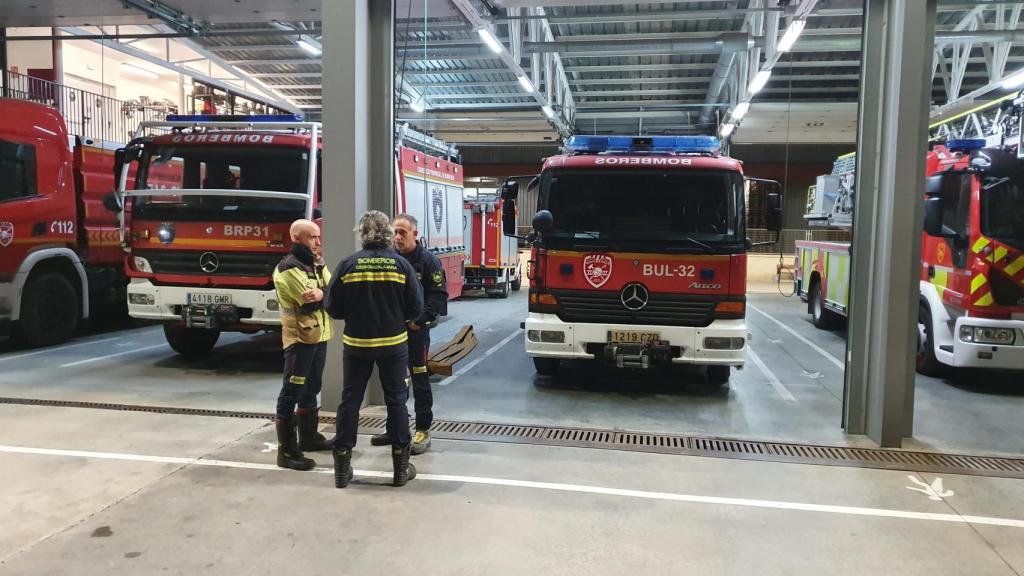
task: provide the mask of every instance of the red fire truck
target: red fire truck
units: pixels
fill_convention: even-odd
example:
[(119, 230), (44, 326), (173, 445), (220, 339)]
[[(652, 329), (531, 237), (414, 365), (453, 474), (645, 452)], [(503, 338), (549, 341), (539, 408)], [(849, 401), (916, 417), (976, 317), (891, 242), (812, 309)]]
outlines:
[[(277, 297), (272, 282), (273, 269), (289, 249), (288, 231), (291, 221), (303, 217), (319, 220), (321, 125), (283, 116), (170, 116), (167, 121), (142, 123), (132, 142), (120, 154), (122, 196), (124, 200), (122, 231), (127, 258), (129, 313), (136, 318), (162, 321), (169, 346), (183, 355), (198, 356), (209, 354), (223, 331), (252, 333), (280, 326)], [(457, 259), (457, 267), (447, 263), (449, 285), (460, 291), (462, 254), (449, 250), (446, 214), (449, 204), (461, 206), (461, 167), (411, 150), (401, 149), (399, 170), (420, 176), (406, 175), (399, 210), (409, 211), (428, 227), (424, 239), (432, 249), (445, 250), (442, 261)], [(151, 174), (172, 165), (180, 176), (170, 185), (152, 186)], [(425, 183), (436, 179), (444, 183), (439, 197), (435, 188), (428, 191)], [(129, 185), (128, 165), (138, 164), (133, 187)], [(440, 235), (434, 232), (438, 216), (445, 225)], [(448, 183), (459, 204), (448, 201)]]
[(515, 238), (502, 234), (502, 212), (503, 200), (496, 194), (486, 194), (465, 200), (463, 214), (465, 243), (467, 254), (464, 291), (483, 289), (490, 298), (507, 298), (511, 291), (517, 291), (521, 289), (522, 275), (519, 259), (518, 243)]
[[(28, 346), (53, 345), (69, 338), (79, 322), (87, 319), (101, 305), (117, 306), (124, 302), (126, 280), (123, 270), (123, 256), (119, 246), (117, 213), (106, 209), (103, 198), (113, 189), (114, 144), (70, 136), (60, 111), (44, 104), (0, 98), (0, 206), (0, 323), (13, 327), (13, 335)], [(167, 181), (169, 173), (155, 174), (153, 179)]]
[[(752, 244), (746, 236), (746, 192), (741, 162), (721, 155), (716, 137), (623, 137), (573, 136), (567, 141), (563, 154), (548, 159), (535, 183), (540, 186), (529, 271), (530, 287), (525, 345), (539, 375), (554, 375), (563, 359), (600, 359), (621, 367), (645, 368), (657, 364), (678, 363), (706, 365), (710, 382), (728, 382), (731, 367), (743, 367), (748, 338), (745, 320), (746, 254)], [(769, 231), (781, 229), (780, 186), (767, 182), (763, 218)], [(504, 233), (514, 235), (518, 184), (512, 180), (502, 188)]]

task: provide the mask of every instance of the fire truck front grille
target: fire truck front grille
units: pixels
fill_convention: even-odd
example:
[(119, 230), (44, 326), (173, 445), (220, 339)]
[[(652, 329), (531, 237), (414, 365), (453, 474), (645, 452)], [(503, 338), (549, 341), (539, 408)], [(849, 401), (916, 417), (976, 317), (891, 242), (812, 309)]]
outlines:
[[(272, 276), (274, 268), (283, 258), (283, 254), (271, 253), (250, 253), (217, 251), (168, 251), (135, 251), (134, 255), (145, 258), (149, 261), (154, 273), (161, 274), (216, 276), (265, 277)], [(215, 261), (216, 267), (211, 271), (211, 261)], [(203, 257), (211, 252), (216, 258)], [(208, 269), (203, 269), (204, 263)]]
[(559, 318), (566, 322), (586, 322), (700, 327), (708, 326), (712, 320), (712, 315), (716, 302), (705, 297), (701, 297), (661, 294), (651, 294), (648, 304), (641, 310), (629, 310), (622, 304), (619, 292), (552, 291), (558, 300), (560, 307)]

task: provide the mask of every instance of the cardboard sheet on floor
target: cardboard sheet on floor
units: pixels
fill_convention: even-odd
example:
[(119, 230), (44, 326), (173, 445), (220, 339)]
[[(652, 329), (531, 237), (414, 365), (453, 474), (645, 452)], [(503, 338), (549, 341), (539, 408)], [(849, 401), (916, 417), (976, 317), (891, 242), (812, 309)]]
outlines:
[(452, 340), (446, 343), (433, 347), (430, 352), (427, 365), (429, 373), (444, 376), (452, 376), (455, 363), (467, 356), (477, 345), (477, 340), (471, 324), (462, 327)]

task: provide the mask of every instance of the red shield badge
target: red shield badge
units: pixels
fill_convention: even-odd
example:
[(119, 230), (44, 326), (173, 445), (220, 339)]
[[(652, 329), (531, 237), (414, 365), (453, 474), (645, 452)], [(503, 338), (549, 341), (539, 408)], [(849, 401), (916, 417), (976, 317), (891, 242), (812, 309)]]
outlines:
[(6, 222), (0, 222), (0, 247), (7, 247), (14, 241), (14, 227), (13, 223), (4, 221)]
[(591, 254), (584, 257), (583, 262), (583, 266), (584, 276), (588, 283), (595, 288), (599, 288), (605, 284), (610, 279), (613, 266), (613, 262), (612, 257), (606, 254)]

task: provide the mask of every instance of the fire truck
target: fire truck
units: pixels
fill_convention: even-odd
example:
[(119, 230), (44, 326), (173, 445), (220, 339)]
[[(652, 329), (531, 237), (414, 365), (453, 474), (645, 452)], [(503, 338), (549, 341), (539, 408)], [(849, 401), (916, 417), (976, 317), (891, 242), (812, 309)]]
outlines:
[(516, 239), (502, 234), (502, 213), (503, 201), (498, 194), (484, 194), (465, 200), (463, 218), (465, 225), (464, 235), (467, 254), (465, 273), (466, 279), (463, 291), (482, 290), (491, 298), (507, 298), (511, 292), (521, 290), (522, 273), (519, 261), (518, 243)]
[[(932, 126), (932, 144), (926, 157), (925, 216), (920, 273), (917, 371), (935, 377), (953, 368), (1024, 369), (1024, 157), (1019, 142), (1022, 100), (1013, 95)], [(848, 312), (850, 243), (797, 242), (796, 290), (807, 303), (815, 326), (825, 329), (839, 326)], [(812, 225), (848, 228), (852, 225), (855, 156), (839, 157), (831, 175), (821, 176), (809, 192), (806, 220)]]
[[(81, 138), (70, 134), (61, 113), (54, 107), (22, 100), (0, 99), (0, 196), (0, 324), (13, 329), (12, 334), (26, 346), (54, 345), (69, 338), (79, 323), (87, 320), (95, 311), (108, 312), (124, 305), (126, 280), (123, 270), (123, 256), (119, 246), (117, 213), (106, 209), (103, 198), (114, 188), (113, 169), (115, 150), (120, 144)], [(153, 182), (164, 183), (172, 176), (165, 171), (153, 174)]]
[[(321, 124), (303, 121), (298, 116), (169, 116), (167, 121), (141, 123), (130, 145), (117, 152), (121, 213), (121, 239), (127, 255), (128, 307), (131, 317), (162, 322), (166, 338), (173, 350), (189, 357), (209, 354), (223, 331), (251, 333), (280, 327), (279, 307), (272, 279), (273, 269), (290, 249), (289, 228), (292, 221), (303, 217), (320, 222)], [(453, 205), (461, 216), (461, 166), (402, 146), (397, 153), (402, 188), (397, 210), (410, 212), (420, 220), (427, 246), (439, 252), (456, 295), (461, 289), (461, 264), (464, 254), (450, 249), (447, 214)], [(152, 174), (172, 168), (179, 176), (172, 182), (154, 186)], [(129, 170), (134, 164), (136, 172), (131, 183)]]
[[(745, 321), (746, 253), (754, 245), (747, 237), (747, 188), (740, 161), (722, 155), (718, 139), (709, 136), (649, 137), (576, 135), (567, 140), (562, 153), (546, 160), (539, 176), (530, 184), (539, 188), (528, 272), (530, 282), (528, 315), (524, 324), (526, 350), (540, 375), (555, 375), (562, 360), (597, 360), (620, 367), (645, 368), (661, 364), (705, 364), (709, 382), (727, 383), (732, 367), (743, 367), (749, 335)], [(762, 181), (765, 228), (777, 233), (781, 228), (781, 188), (777, 182)], [(503, 185), (503, 227), (506, 235), (515, 235), (518, 183), (512, 180)]]

